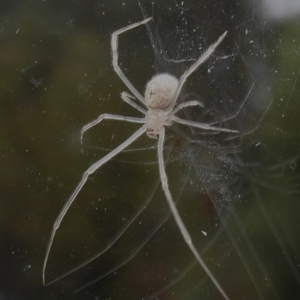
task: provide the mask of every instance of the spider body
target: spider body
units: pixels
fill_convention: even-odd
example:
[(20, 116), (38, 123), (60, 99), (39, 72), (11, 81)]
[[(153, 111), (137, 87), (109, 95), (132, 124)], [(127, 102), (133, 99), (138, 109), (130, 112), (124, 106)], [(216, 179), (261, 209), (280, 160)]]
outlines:
[(166, 73), (156, 75), (147, 83), (145, 91), (145, 104), (148, 109), (145, 117), (146, 131), (147, 135), (151, 138), (156, 138), (159, 133), (160, 128), (165, 125), (170, 126), (172, 122), (169, 118), (170, 114), (166, 110), (172, 101), (175, 95), (176, 90), (178, 86), (178, 80), (173, 76), (167, 73)]
[[(114, 69), (117, 74), (134, 96), (125, 92), (121, 93), (121, 99), (142, 113), (144, 117), (140, 118), (110, 114), (103, 114), (93, 121), (84, 126), (81, 131), (81, 142), (84, 132), (106, 119), (127, 122), (144, 124), (138, 130), (117, 147), (89, 167), (84, 173), (81, 180), (61, 210), (56, 220), (55, 220), (44, 260), (42, 276), (44, 285), (46, 285), (45, 274), (47, 263), (56, 232), (68, 210), (87, 180), (90, 175), (136, 140), (140, 136), (145, 133), (151, 138), (158, 138), (158, 147), (157, 145), (159, 172), (163, 191), (175, 221), (186, 243), (201, 266), (222, 295), (224, 299), (230, 300), (203, 260), (199, 252), (194, 245), (192, 239), (187, 230), (174, 203), (168, 184), (168, 180), (165, 169), (164, 162), (163, 153), (165, 134), (165, 126), (169, 126), (174, 122), (184, 125), (215, 132), (223, 132), (238, 133), (238, 131), (225, 128), (215, 127), (208, 124), (181, 119), (176, 116), (177, 112), (185, 107), (198, 106), (203, 107), (202, 103), (196, 100), (184, 102), (176, 106), (177, 99), (188, 76), (192, 73), (212, 55), (215, 50), (225, 37), (227, 32), (223, 33), (214, 44), (207, 49), (200, 58), (195, 61), (184, 73), (179, 79), (169, 74), (165, 73), (156, 75), (147, 83), (144, 98), (125, 76), (118, 63), (118, 36), (123, 33), (148, 22), (153, 18), (149, 18), (120, 29), (114, 32), (111, 37), (112, 57), (112, 64)], [(70, 274), (92, 261), (106, 251), (107, 249), (102, 251), (91, 259), (48, 283), (52, 283)], [(136, 98), (143, 106), (143, 107), (135, 102)], [(79, 289), (86, 288), (92, 282)], [(121, 236), (115, 237), (114, 242)]]

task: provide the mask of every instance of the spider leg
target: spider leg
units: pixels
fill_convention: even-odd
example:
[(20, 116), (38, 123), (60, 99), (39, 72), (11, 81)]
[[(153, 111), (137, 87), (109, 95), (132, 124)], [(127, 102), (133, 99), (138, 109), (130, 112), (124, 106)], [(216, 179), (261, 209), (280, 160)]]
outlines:
[(86, 131), (94, 126), (98, 124), (103, 120), (105, 119), (112, 120), (124, 121), (134, 123), (145, 123), (145, 122), (144, 118), (139, 118), (123, 116), (119, 115), (109, 114), (102, 114), (95, 120), (87, 124), (81, 129), (80, 136), (81, 144), (82, 142), (83, 136)]
[(175, 115), (177, 112), (186, 107), (197, 106), (204, 107), (203, 103), (199, 101), (195, 100), (190, 100), (192, 101), (189, 101), (181, 103), (175, 107), (176, 108), (172, 111), (171, 116)]
[(121, 69), (118, 64), (118, 36), (123, 33), (134, 28), (146, 23), (152, 19), (152, 17), (139, 22), (130, 25), (122, 28), (114, 32), (113, 33), (111, 37), (112, 60), (112, 64), (114, 69), (117, 74), (129, 89), (134, 95), (141, 103), (145, 104), (145, 102), (144, 98), (136, 89), (127, 78)]
[(203, 269), (210, 278), (216, 287), (222, 295), (224, 299), (229, 300), (229, 298), (207, 266), (206, 265), (201, 256), (198, 252), (194, 245), (190, 236), (181, 218), (174, 202), (171, 195), (168, 185), (168, 181), (165, 169), (163, 155), (163, 150), (165, 134), (165, 128), (161, 127), (160, 129), (158, 145), (158, 150), (159, 170), (162, 186), (164, 192), (168, 203), (170, 207), (171, 211), (176, 223), (179, 228), (181, 233), (183, 236), (186, 243)]
[(209, 46), (209, 47), (199, 59), (193, 64), (184, 73), (180, 78), (174, 97), (169, 107), (169, 111), (172, 111), (176, 103), (177, 99), (186, 80), (188, 76), (196, 70), (202, 64), (213, 54), (215, 50), (223, 40), (225, 37), (227, 33), (227, 31), (221, 35), (215, 43)]
[(236, 130), (226, 129), (228, 128), (223, 128), (212, 126), (206, 123), (194, 122), (195, 121), (184, 120), (175, 116), (174, 116), (170, 119), (173, 121), (180, 124), (194, 127), (206, 130), (210, 130), (224, 132), (238, 133), (240, 132)]
[(43, 285), (45, 285), (45, 272), (49, 255), (54, 239), (56, 233), (63, 219), (71, 205), (86, 182), (89, 176), (97, 170), (103, 165), (128, 146), (139, 137), (146, 131), (146, 126), (144, 125), (139, 129), (131, 136), (121, 144), (105, 156), (98, 161), (91, 165), (84, 173), (81, 180), (65, 204), (61, 210), (58, 216), (53, 225), (53, 227), (47, 248), (43, 266), (42, 276), (43, 278)]
[(142, 113), (145, 114), (147, 113), (147, 110), (137, 104), (133, 101), (130, 99), (135, 99), (135, 97), (134, 97), (129, 94), (125, 92), (122, 92), (121, 95), (122, 100), (126, 101), (125, 102), (133, 107)]

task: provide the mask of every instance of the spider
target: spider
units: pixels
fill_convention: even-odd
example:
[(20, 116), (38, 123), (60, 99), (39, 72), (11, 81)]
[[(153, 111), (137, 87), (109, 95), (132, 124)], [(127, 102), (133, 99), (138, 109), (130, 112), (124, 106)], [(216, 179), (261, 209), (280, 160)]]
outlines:
[[(212, 126), (206, 123), (201, 123), (182, 119), (176, 116), (177, 112), (186, 107), (198, 106), (203, 107), (201, 102), (194, 100), (181, 103), (176, 106), (176, 102), (183, 86), (189, 76), (213, 54), (216, 49), (225, 38), (227, 31), (222, 34), (214, 44), (210, 45), (200, 58), (195, 61), (183, 74), (179, 80), (175, 77), (167, 73), (157, 74), (147, 83), (144, 98), (125, 76), (118, 63), (118, 36), (123, 33), (146, 23), (153, 18), (148, 18), (141, 21), (122, 28), (112, 33), (111, 39), (112, 57), (112, 63), (114, 70), (134, 96), (124, 92), (121, 93), (121, 99), (144, 115), (144, 117), (140, 118), (103, 113), (95, 120), (89, 123), (82, 128), (80, 138), (82, 143), (84, 133), (91, 128), (105, 119), (144, 124), (126, 140), (113, 150), (89, 167), (84, 173), (80, 181), (60, 212), (53, 225), (52, 231), (47, 248), (42, 271), (43, 284), (46, 285), (45, 274), (47, 263), (56, 232), (71, 205), (85, 184), (90, 175), (136, 140), (140, 136), (145, 133), (151, 138), (158, 138), (158, 156), (159, 172), (163, 191), (175, 221), (186, 243), (201, 266), (225, 299), (229, 299), (224, 291), (214, 276), (210, 271), (204, 262), (201, 256), (193, 244), (192, 239), (182, 220), (174, 202), (168, 184), (168, 180), (165, 169), (163, 153), (165, 136), (165, 126), (171, 126), (173, 122), (201, 129), (221, 132), (238, 133), (238, 131), (229, 129)], [(140, 100), (143, 107), (136, 103), (134, 99)]]

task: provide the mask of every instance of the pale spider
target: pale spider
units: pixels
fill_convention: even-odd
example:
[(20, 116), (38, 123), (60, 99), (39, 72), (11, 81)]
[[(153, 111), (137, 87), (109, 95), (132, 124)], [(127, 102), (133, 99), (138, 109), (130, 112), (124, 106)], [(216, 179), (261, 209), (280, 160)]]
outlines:
[[(85, 171), (81, 180), (63, 207), (54, 223), (44, 261), (42, 274), (44, 286), (46, 284), (45, 277), (45, 272), (50, 252), (56, 232), (68, 210), (89, 177), (93, 173), (128, 146), (145, 132), (150, 138), (158, 138), (158, 156), (159, 170), (162, 187), (169, 205), (171, 211), (176, 223), (180, 230), (186, 243), (199, 263), (205, 271), (224, 298), (229, 299), (224, 291), (204, 262), (198, 251), (197, 251), (173, 201), (168, 185), (168, 181), (164, 164), (163, 152), (165, 135), (165, 126), (170, 126), (174, 122), (188, 126), (216, 132), (223, 132), (238, 133), (238, 131), (224, 128), (215, 127), (205, 123), (201, 123), (182, 119), (174, 115), (180, 110), (186, 107), (197, 106), (204, 106), (198, 101), (188, 101), (180, 104), (175, 107), (177, 99), (188, 76), (192, 73), (212, 55), (217, 47), (222, 42), (226, 35), (227, 31), (222, 34), (214, 44), (210, 45), (200, 58), (193, 63), (183, 74), (179, 80), (173, 76), (167, 73), (157, 74), (147, 83), (144, 98), (135, 88), (126, 77), (118, 65), (118, 36), (123, 33), (150, 21), (153, 18), (148, 18), (142, 21), (129, 25), (114, 32), (111, 37), (112, 59), (112, 64), (115, 71), (135, 97), (132, 96), (125, 92), (121, 93), (121, 99), (145, 115), (145, 118), (140, 118), (109, 114), (102, 114), (95, 120), (84, 126), (81, 131), (81, 142), (85, 132), (105, 119), (124, 121), (134, 123), (142, 123), (144, 125), (125, 141), (101, 159), (92, 165)], [(142, 107), (133, 101), (136, 97), (146, 108)]]

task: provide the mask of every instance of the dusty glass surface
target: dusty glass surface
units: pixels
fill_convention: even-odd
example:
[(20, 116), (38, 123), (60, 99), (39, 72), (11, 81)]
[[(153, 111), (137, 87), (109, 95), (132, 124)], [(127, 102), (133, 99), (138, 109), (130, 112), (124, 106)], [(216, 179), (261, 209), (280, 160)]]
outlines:
[[(164, 154), (170, 189), (177, 207), (197, 249), (211, 272), (230, 299), (298, 299), (300, 295), (299, 253), (300, 178), (299, 173), (300, 131), (300, 1), (174, 1), (118, 1), (14, 1), (0, 2), (0, 115), (1, 192), (0, 209), (0, 299), (159, 299), (163, 300), (202, 299), (225, 299), (198, 263), (185, 242), (172, 216), (161, 187), (157, 161), (157, 141), (144, 136), (92, 175), (69, 210), (56, 234), (45, 273), (47, 285), (43, 286), (42, 271), (47, 245), (55, 219), (87, 168), (129, 137), (140, 125), (106, 120), (87, 132), (81, 146), (80, 133), (82, 126), (104, 113), (142, 117), (139, 113), (120, 99), (120, 92), (130, 92), (111, 67), (110, 37), (113, 31), (152, 16), (151, 22), (119, 36), (119, 62), (125, 74), (141, 94), (146, 84), (156, 73), (167, 72), (178, 78), (219, 36), (228, 31), (226, 38), (208, 61), (189, 77), (178, 101), (198, 100), (203, 102), (204, 108), (187, 108), (179, 113), (182, 118), (237, 130), (239, 134), (212, 132), (176, 125), (167, 128)], [(96, 259), (68, 275), (61, 276), (102, 252)]]

